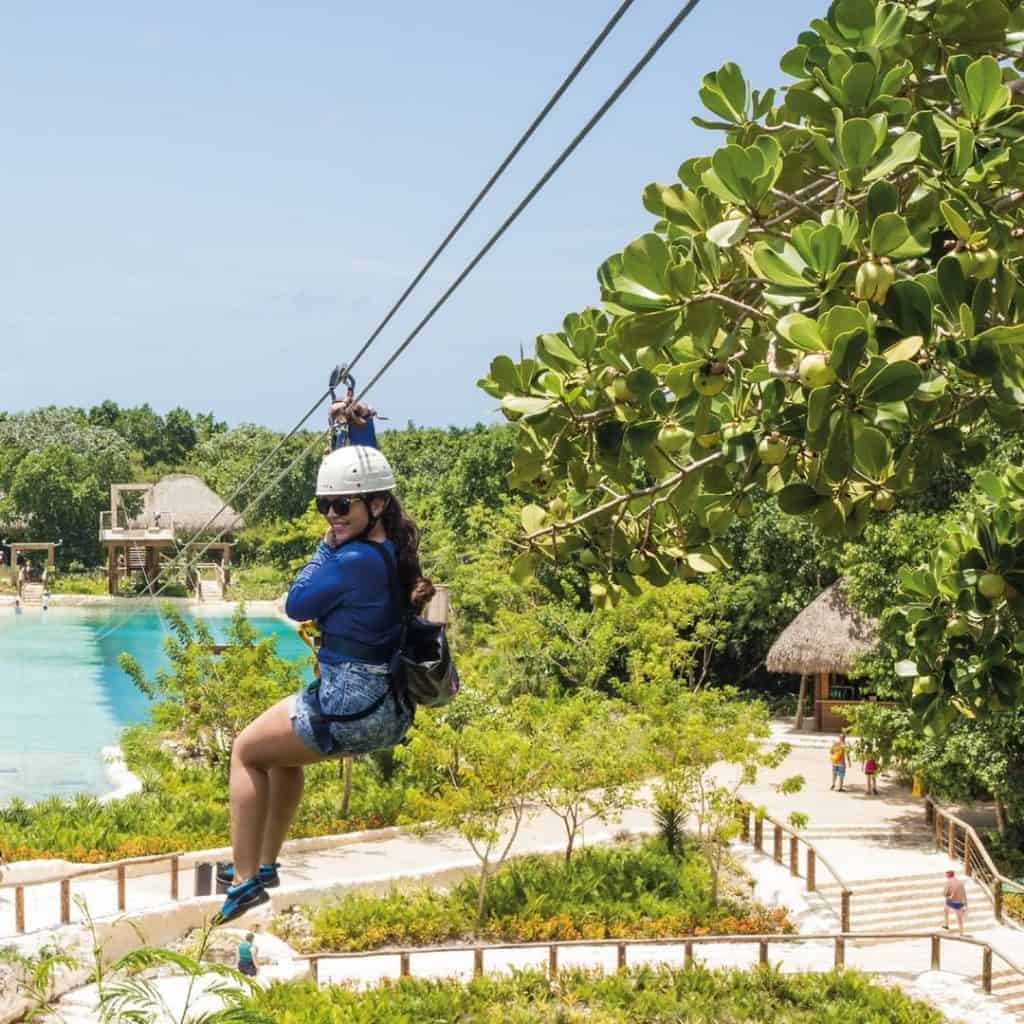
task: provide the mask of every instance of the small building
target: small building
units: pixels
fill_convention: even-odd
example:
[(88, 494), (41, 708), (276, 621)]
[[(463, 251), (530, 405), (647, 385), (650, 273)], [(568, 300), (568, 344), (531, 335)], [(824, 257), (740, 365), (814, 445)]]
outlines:
[(244, 525), (244, 520), (199, 477), (189, 474), (170, 474), (154, 484), (111, 484), (110, 510), (101, 512), (99, 538), (107, 553), (108, 587), (110, 594), (117, 594), (121, 580), (129, 576), (140, 578), (147, 587), (159, 575), (166, 563), (184, 553), (184, 548), (191, 544), (197, 555), (206, 548), (202, 555), (203, 561), (192, 565), (191, 586), (201, 593), (223, 593), (230, 579), (231, 550), (235, 535)]
[(801, 703), (797, 718), (802, 716), (807, 681), (813, 679), (813, 712), (816, 731), (839, 732), (848, 726), (845, 711), (869, 698), (861, 694), (862, 683), (850, 676), (859, 657), (871, 651), (877, 642), (877, 621), (858, 610), (848, 599), (843, 588), (843, 581), (839, 580), (826, 589), (791, 622), (775, 641), (766, 657), (766, 667), (770, 672), (801, 675)]

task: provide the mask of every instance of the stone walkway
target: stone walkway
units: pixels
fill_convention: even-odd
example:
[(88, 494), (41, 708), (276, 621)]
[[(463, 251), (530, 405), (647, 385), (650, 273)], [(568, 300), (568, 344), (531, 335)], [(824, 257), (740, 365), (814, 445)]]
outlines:
[[(905, 879), (932, 900), (931, 876), (939, 887), (948, 861), (932, 849), (924, 825), (923, 805), (900, 787), (883, 779), (877, 797), (866, 797), (858, 768), (850, 773), (847, 793), (829, 792), (828, 738), (807, 734), (791, 737), (780, 727), (776, 737), (798, 743), (781, 769), (766, 774), (744, 795), (782, 821), (795, 809), (809, 814), (814, 840), (850, 886), (885, 879)], [(272, 914), (294, 905), (315, 902), (347, 888), (382, 889), (417, 877), (444, 882), (475, 869), (477, 862), (459, 838), (447, 834), (424, 837), (386, 829), (379, 838), (368, 834), (362, 841), (329, 849), (315, 849), (315, 841), (289, 844), (282, 856), (282, 887), (272, 891), (272, 902), (244, 918), (247, 928), (266, 922)], [(181, 902), (170, 902), (167, 869), (127, 880), (127, 920), (116, 922), (116, 886), (113, 876), (73, 883), (72, 893), (85, 899), (111, 955), (116, 956), (139, 944), (134, 929), (139, 928), (151, 944), (168, 944), (200, 924), (218, 909), (220, 897), (191, 898), (193, 873), (187, 861), (180, 879)], [(847, 964), (898, 977), (902, 984), (932, 983), (949, 998), (981, 1001), (981, 1010), (965, 1005), (963, 1021), (1017, 1020), (956, 977), (979, 978), (981, 950), (943, 943), (943, 972), (931, 972), (929, 943), (922, 939), (916, 943), (868, 944), (847, 948)], [(76, 947), (84, 940), (81, 924), (55, 929), (59, 916), (59, 885), (55, 883), (26, 889), (26, 925), (31, 934), (18, 939), (14, 933), (13, 889), (0, 889), (0, 942), (29, 951), (55, 939)], [(801, 932), (838, 931), (827, 907), (813, 896), (809, 904), (799, 893), (800, 885), (770, 859), (749, 854), (748, 860), (759, 880), (758, 898), (784, 903), (802, 920)], [(560, 821), (545, 812), (535, 814), (521, 831), (514, 853), (555, 851), (564, 847)], [(826, 944), (771, 948), (771, 959), (789, 969), (827, 969), (832, 965), (833, 946)], [(355, 965), (360, 981), (369, 982), (397, 971), (397, 958), (372, 957), (322, 966), (321, 979), (327, 981)], [(586, 842), (608, 841), (617, 831), (652, 832), (653, 818), (645, 808), (635, 807), (618, 824), (588, 828)], [(472, 967), (462, 954), (423, 953), (414, 957), (414, 973), (459, 974)], [(977, 937), (1024, 964), (1024, 931), (996, 925)], [(97, 1020), (89, 987), (80, 987), (63, 1001), (67, 1023)], [(720, 946), (700, 954), (710, 965), (754, 963), (758, 948)], [(776, 791), (777, 782), (798, 773), (807, 780), (802, 794), (786, 797)], [(581, 962), (594, 965), (614, 956), (614, 951), (580, 949)], [(306, 968), (283, 957), (273, 968), (274, 975), (290, 976)], [(530, 961), (539, 954), (524, 950), (495, 962), (495, 967)], [(0, 980), (0, 1024), (16, 1019)], [(161, 979), (172, 1003), (180, 1002), (183, 980)], [(662, 947), (657, 955), (681, 964), (681, 948)], [(63, 981), (64, 990), (81, 985), (82, 977), (68, 974)], [(934, 905), (941, 918), (941, 904), (936, 896)], [(830, 880), (819, 873), (821, 885)]]

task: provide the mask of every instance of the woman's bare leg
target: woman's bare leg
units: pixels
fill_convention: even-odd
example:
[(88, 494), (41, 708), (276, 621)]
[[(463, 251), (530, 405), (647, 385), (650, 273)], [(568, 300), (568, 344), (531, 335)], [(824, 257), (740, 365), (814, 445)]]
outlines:
[(296, 796), (294, 783), (285, 786), (282, 796), (286, 801), (282, 809), (288, 816), (283, 828), (281, 823), (284, 816), (272, 807), (271, 770), (275, 768), (297, 768), (323, 760), (322, 756), (304, 744), (291, 730), (290, 699), (284, 699), (271, 707), (245, 729), (236, 739), (232, 749), (229, 791), (232, 826), (235, 885), (257, 875), (264, 838), (272, 821), (275, 835), (280, 833), (282, 840), (301, 794), (301, 787)]
[(272, 864), (277, 862), (278, 856), (301, 799), (304, 785), (304, 769), (299, 766), (276, 766), (269, 769), (270, 794), (268, 811), (260, 855), (260, 864)]

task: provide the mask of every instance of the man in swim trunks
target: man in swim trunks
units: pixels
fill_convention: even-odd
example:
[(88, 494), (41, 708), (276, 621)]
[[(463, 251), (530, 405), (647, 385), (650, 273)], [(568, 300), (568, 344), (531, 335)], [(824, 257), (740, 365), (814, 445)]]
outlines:
[(830, 758), (832, 770), (832, 782), (830, 789), (835, 791), (837, 780), (840, 793), (844, 790), (844, 782), (849, 759), (846, 744), (846, 737), (843, 733), (830, 749)]
[(944, 892), (944, 929), (949, 930), (949, 918), (950, 910), (954, 910), (960, 935), (964, 935), (964, 918), (967, 907), (966, 889), (963, 880), (956, 877), (954, 870), (947, 870), (946, 875), (946, 884)]

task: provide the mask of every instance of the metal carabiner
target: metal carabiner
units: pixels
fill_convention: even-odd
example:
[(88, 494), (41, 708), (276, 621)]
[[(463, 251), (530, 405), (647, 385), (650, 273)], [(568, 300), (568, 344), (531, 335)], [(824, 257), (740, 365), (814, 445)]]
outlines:
[(346, 364), (339, 364), (332, 370), (329, 380), (329, 391), (331, 399), (331, 405), (328, 412), (328, 420), (330, 440), (330, 450), (333, 451), (346, 445), (348, 441), (348, 425), (346, 420), (337, 421), (333, 415), (333, 407), (338, 401), (336, 389), (343, 382), (346, 386), (346, 401), (351, 402), (355, 395), (356, 383)]

